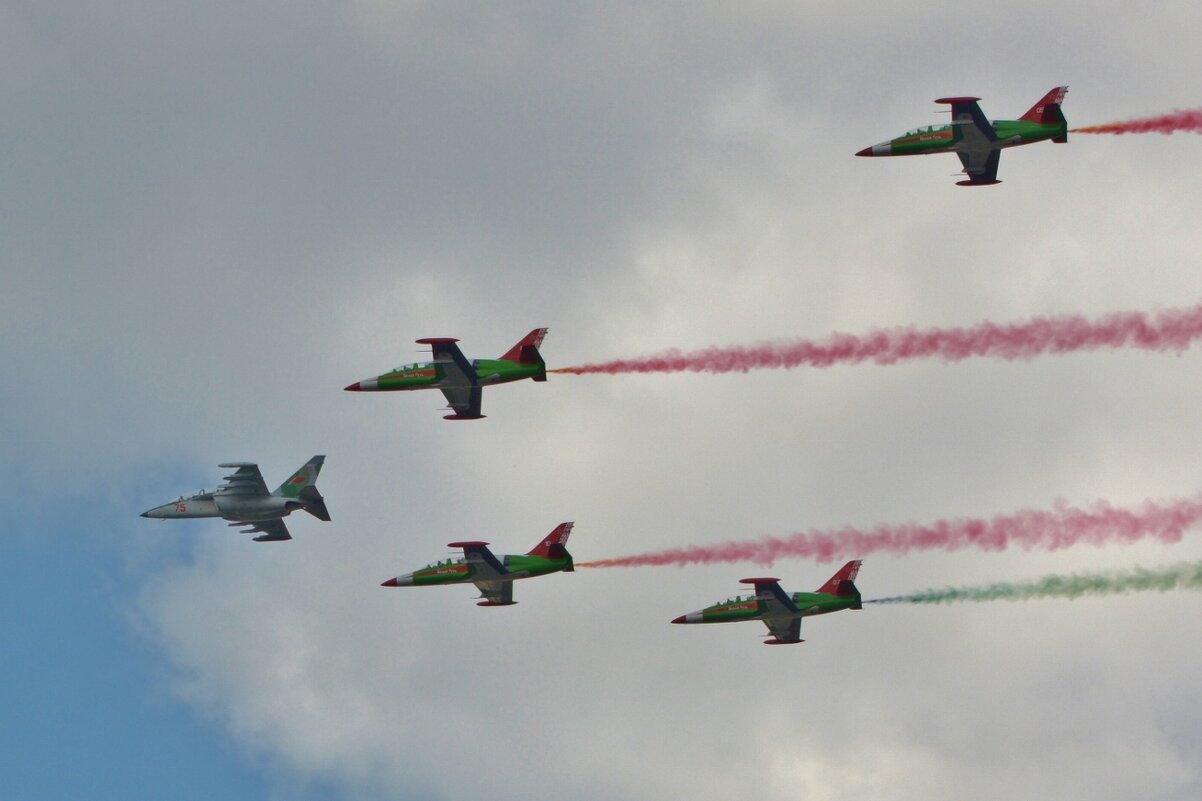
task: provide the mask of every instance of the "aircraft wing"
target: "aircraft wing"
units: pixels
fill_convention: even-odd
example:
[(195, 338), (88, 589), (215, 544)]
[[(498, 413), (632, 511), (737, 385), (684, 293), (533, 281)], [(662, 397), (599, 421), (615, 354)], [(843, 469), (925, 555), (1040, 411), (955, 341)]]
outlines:
[(976, 150), (961, 150), (957, 152), (966, 173), (973, 182), (995, 182), (1000, 158), (1000, 148), (986, 151)]
[(507, 575), (510, 571), (501, 563), (483, 543), (466, 543), (461, 546), (464, 552), (464, 562), (475, 569), (475, 575), (480, 576), (480, 583), (496, 581)]
[(992, 125), (980, 109), (975, 98), (941, 98), (935, 102), (951, 104), (951, 122), (959, 136), (969, 149), (988, 148), (989, 144), (997, 140), (997, 135)]
[(473, 582), (489, 605), (509, 605), (515, 603), (512, 599), (513, 591), (513, 581), (478, 581)]
[(481, 417), (482, 388), (478, 386), (449, 385), (445, 384), (439, 387), (448, 403), (449, 407), (455, 411), (456, 415), (466, 418), (474, 418)]
[(448, 338), (427, 338), (418, 340), (418, 344), (427, 344), (431, 346), (435, 362), (442, 366), (443, 378), (438, 385), (449, 405), (460, 418), (480, 418), (481, 394), (478, 374), (473, 366), (462, 353), (454, 339)]
[(770, 632), (778, 641), (791, 643), (800, 642), (801, 618), (795, 617), (790, 619), (778, 618), (766, 618), (764, 622)]
[(434, 360), (443, 365), (447, 383), (470, 386), (478, 383), (478, 376), (475, 369), (463, 354), (453, 339), (445, 338), (432, 338), (417, 341), (421, 344), (431, 344)]
[(283, 519), (273, 519), (256, 522), (239, 522), (229, 523), (231, 527), (244, 526), (250, 526), (239, 533), (252, 533), (261, 532), (260, 536), (253, 537), (255, 542), (284, 541), (292, 539)]
[(510, 572), (482, 542), (465, 542), (451, 544), (463, 548), (465, 563), (473, 568), (475, 577), (472, 581), (480, 591), (485, 601), (482, 605), (508, 605), (513, 603), (512, 596), (513, 580), (510, 576)]
[(225, 477), (224, 483), (215, 491), (222, 494), (245, 495), (266, 495), (270, 494), (257, 464), (251, 463), (223, 463), (218, 466), (224, 468), (236, 468), (235, 472)]
[(796, 617), (799, 612), (791, 597), (781, 589), (777, 580), (746, 580), (754, 583), (757, 600), (763, 604), (765, 609), (764, 618), (783, 618)]

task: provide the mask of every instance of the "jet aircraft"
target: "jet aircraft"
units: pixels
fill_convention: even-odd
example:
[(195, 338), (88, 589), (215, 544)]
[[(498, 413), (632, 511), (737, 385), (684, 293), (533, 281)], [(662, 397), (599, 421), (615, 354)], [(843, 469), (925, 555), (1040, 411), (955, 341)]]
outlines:
[(739, 595), (698, 611), (679, 616), (670, 622), (677, 624), (734, 622), (748, 620), (762, 620), (768, 628), (769, 638), (763, 642), (770, 645), (803, 643), (800, 634), (802, 618), (849, 609), (861, 610), (861, 595), (853, 582), (863, 561), (854, 560), (847, 563), (816, 592), (797, 592), (790, 595), (782, 590), (776, 578), (741, 578), (741, 583), (754, 585), (755, 593), (745, 596)]
[(345, 391), (386, 391), (440, 389), (454, 414), (445, 415), (443, 419), (454, 420), (481, 419), (481, 399), (483, 386), (510, 382), (528, 378), (538, 382), (546, 381), (546, 366), (538, 350), (546, 333), (546, 327), (533, 330), (498, 359), (478, 359), (468, 362), (453, 338), (423, 338), (416, 342), (432, 346), (434, 361), (400, 366), (387, 373), (347, 385)]
[(893, 139), (858, 151), (857, 156), (895, 156), (953, 152), (959, 157), (968, 178), (957, 182), (961, 186), (974, 186), (1001, 183), (996, 177), (1001, 149), (1050, 139), (1056, 143), (1067, 143), (1067, 123), (1060, 108), (1068, 88), (1064, 86), (1051, 90), (1017, 120), (996, 120), (990, 123), (977, 104), (978, 97), (941, 97), (934, 102), (951, 106), (952, 122), (948, 125), (935, 125), (917, 128)]
[(498, 606), (513, 605), (512, 588), (515, 580), (557, 572), (574, 572), (573, 560), (565, 546), (574, 524), (569, 521), (559, 525), (533, 549), (524, 555), (505, 555), (499, 558), (487, 548), (488, 543), (477, 541), (451, 542), (448, 547), (464, 549), (463, 559), (449, 559), (434, 563), (422, 569), (387, 580), (381, 586), (390, 587), (474, 583), (481, 593), (479, 606)]
[(249, 526), (239, 533), (262, 533), (253, 539), (258, 542), (291, 540), (291, 536), (282, 518), (299, 509), (303, 510), (323, 521), (331, 521), (324, 500), (314, 484), (324, 462), (324, 455), (315, 455), (273, 492), (269, 491), (256, 464), (241, 462), (219, 464), (220, 468), (234, 468), (235, 472), (225, 477), (222, 485), (217, 490), (200, 492), (154, 508), (142, 513), (142, 517), (163, 519), (219, 517), (231, 522), (230, 527)]

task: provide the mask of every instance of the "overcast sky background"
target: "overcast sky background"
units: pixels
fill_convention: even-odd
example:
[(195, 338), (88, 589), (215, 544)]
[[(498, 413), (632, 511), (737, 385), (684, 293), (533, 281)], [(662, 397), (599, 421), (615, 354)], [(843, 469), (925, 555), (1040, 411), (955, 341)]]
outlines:
[[(918, 608), (882, 607), (805, 621), (800, 647), (761, 648), (761, 624), (684, 628), (667, 621), (726, 596), (744, 575), (777, 575), (788, 590), (817, 588), (839, 564), (581, 570), (517, 584), (514, 608), (477, 609), (472, 587), (382, 590), (380, 581), (446, 555), (449, 540), (488, 539), (498, 553), (526, 551), (561, 520), (577, 521), (570, 546), (577, 560), (825, 527), (986, 516), (1055, 503), (1193, 497), (1202, 489), (1202, 348), (1175, 355), (1129, 352), (721, 375), (555, 376), (486, 391), (483, 422), (444, 423), (441, 394), (344, 394), (342, 386), (420, 357), (417, 337), (457, 336), (468, 358), (497, 356), (536, 325), (551, 329), (542, 350), (552, 368), (612, 357), (901, 325), (947, 325), (1194, 305), (1202, 295), (1197, 136), (1083, 136), (1004, 152), (997, 187), (956, 188), (956, 158), (854, 159), (855, 151), (941, 117), (934, 97), (977, 94), (988, 117), (1015, 118), (1055, 85), (1071, 85), (1064, 112), (1075, 126), (1199, 106), (1201, 8), (1068, 2), (497, 4), (366, 2), (4, 3), (0, 6), (1, 181), (0, 425), (4, 647), (0, 652), (0, 791), (6, 798), (357, 799), (935, 798), (1193, 801), (1202, 791), (1199, 597), (1186, 594)], [(1202, 559), (1202, 534), (1173, 545), (867, 557), (858, 583), (865, 595)], [(214, 521), (144, 521), (140, 511), (221, 480), (220, 461), (255, 460), (273, 487), (316, 452), (328, 454), (320, 482), (334, 522), (292, 517), (292, 543), (262, 546)]]

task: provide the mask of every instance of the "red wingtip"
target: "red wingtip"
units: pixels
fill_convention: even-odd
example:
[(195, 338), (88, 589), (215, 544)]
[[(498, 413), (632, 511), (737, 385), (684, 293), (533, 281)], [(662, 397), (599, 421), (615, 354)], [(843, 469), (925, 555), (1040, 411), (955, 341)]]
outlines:
[(361, 382), (356, 382), (349, 385), (344, 388), (344, 391), (352, 391), (356, 392), (361, 391)]
[(396, 577), (382, 582), (381, 586), (388, 587), (398, 587), (399, 585)]

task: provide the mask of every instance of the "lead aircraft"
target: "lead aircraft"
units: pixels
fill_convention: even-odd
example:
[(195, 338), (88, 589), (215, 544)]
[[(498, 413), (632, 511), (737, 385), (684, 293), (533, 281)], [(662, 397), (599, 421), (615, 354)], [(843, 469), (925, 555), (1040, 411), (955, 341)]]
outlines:
[(387, 580), (381, 586), (391, 587), (473, 583), (481, 591), (479, 606), (498, 606), (513, 605), (512, 588), (515, 580), (557, 572), (574, 572), (574, 563), (565, 546), (574, 524), (569, 521), (560, 524), (531, 551), (522, 555), (505, 555), (499, 558), (487, 548), (488, 543), (479, 541), (461, 541), (449, 543), (449, 547), (463, 549), (463, 559), (449, 559), (433, 563), (419, 570)]
[(895, 138), (858, 151), (855, 155), (866, 157), (916, 155), (953, 152), (960, 158), (966, 179), (956, 182), (961, 186), (990, 185), (1000, 183), (996, 177), (1001, 149), (1047, 140), (1059, 143), (1067, 143), (1067, 122), (1060, 108), (1068, 88), (1064, 86), (1052, 89), (1017, 120), (996, 120), (991, 123), (984, 115), (977, 103), (978, 97), (941, 97), (934, 102), (951, 106), (952, 122), (946, 125), (920, 127)]
[(224, 463), (218, 467), (235, 469), (216, 490), (199, 492), (159, 506), (142, 513), (142, 517), (162, 519), (220, 517), (228, 521), (231, 527), (249, 526), (239, 533), (262, 533), (253, 539), (258, 542), (291, 540), (291, 536), (282, 518), (299, 509), (327, 522), (331, 519), (322, 496), (314, 484), (324, 462), (324, 455), (316, 455), (274, 491), (269, 491), (257, 465), (246, 462)]
[(417, 343), (431, 346), (434, 358), (432, 362), (403, 365), (381, 375), (359, 381), (345, 387), (345, 391), (401, 391), (427, 389), (438, 389), (443, 393), (453, 414), (443, 416), (449, 420), (481, 419), (482, 388), (488, 385), (506, 383), (528, 378), (538, 382), (546, 381), (546, 366), (538, 350), (548, 329), (540, 328), (533, 330), (498, 359), (477, 359), (469, 362), (456, 344), (459, 340), (452, 338), (418, 338)]
[(769, 638), (763, 642), (770, 645), (799, 643), (805, 641), (800, 638), (801, 618), (849, 609), (857, 610), (862, 609), (860, 593), (854, 583), (863, 560), (854, 560), (847, 563), (816, 592), (797, 592), (790, 595), (783, 591), (777, 578), (741, 578), (741, 583), (754, 585), (754, 594), (736, 596), (698, 611), (679, 616), (670, 622), (678, 624), (734, 622), (749, 620), (762, 620), (768, 628)]

